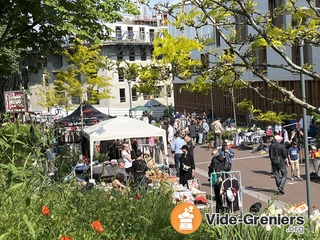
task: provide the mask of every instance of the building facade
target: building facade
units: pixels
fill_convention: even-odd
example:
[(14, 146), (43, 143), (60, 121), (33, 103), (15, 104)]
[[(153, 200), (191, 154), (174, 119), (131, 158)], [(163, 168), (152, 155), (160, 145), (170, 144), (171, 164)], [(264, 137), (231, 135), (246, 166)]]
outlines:
[[(104, 41), (101, 51), (102, 55), (108, 57), (112, 62), (125, 61), (131, 63), (136, 63), (142, 66), (150, 64), (153, 50), (152, 43), (158, 32), (164, 28), (167, 28), (166, 18), (166, 14), (153, 14), (149, 18), (144, 10), (143, 15), (137, 16), (127, 15), (123, 17), (123, 21), (110, 24), (104, 23), (113, 30), (110, 40)], [(131, 90), (132, 103), (132, 107), (141, 106), (151, 106), (154, 116), (159, 117), (163, 116), (163, 111), (169, 106), (173, 105), (173, 89), (171, 84), (159, 86), (159, 93), (154, 96), (143, 95), (139, 95), (132, 88), (135, 83), (126, 79), (115, 69), (109, 70), (100, 70), (99, 74), (111, 80), (112, 87), (110, 87), (112, 98), (100, 100), (94, 107), (107, 114), (121, 116), (129, 114), (130, 102), (130, 94), (129, 90)], [(30, 75), (29, 80), (31, 96), (30, 101), (30, 111), (43, 112), (44, 114), (47, 110), (40, 106), (35, 92), (38, 91), (37, 86), (42, 83), (44, 70), (46, 69), (49, 72), (52, 84), (58, 72), (67, 68), (68, 64), (66, 59), (62, 55), (54, 54), (47, 57), (47, 63), (39, 73)], [(75, 109), (79, 104), (79, 99), (70, 99), (70, 100)], [(137, 112), (133, 112), (133, 115), (142, 115), (141, 111)]]
[[(186, 83), (176, 78), (174, 82), (175, 106), (176, 111), (196, 112), (199, 113), (205, 110), (213, 110), (215, 118), (219, 116), (225, 119), (233, 117), (232, 102), (231, 98), (224, 93), (216, 89), (207, 95), (203, 95), (182, 91), (180, 94), (180, 88)], [(255, 108), (260, 109), (264, 112), (269, 111), (281, 112), (290, 114), (294, 112), (299, 120), (302, 112), (302, 106), (281, 104), (275, 104), (271, 101), (260, 98), (253, 90), (247, 89), (235, 90), (235, 99), (236, 103), (240, 102), (245, 98), (252, 101)], [(292, 73), (279, 68), (274, 68), (263, 66), (265, 76), (270, 79), (279, 81), (279, 85), (293, 91), (298, 98), (301, 98), (301, 94), (300, 74)], [(214, 40), (208, 47), (222, 51), (229, 48), (216, 31), (213, 26), (205, 26), (199, 31), (203, 38), (213, 38)], [(306, 101), (316, 106), (320, 105), (320, 100), (317, 92), (320, 86), (319, 82), (305, 75), (306, 85)], [(320, 72), (320, 51), (319, 47), (303, 46), (304, 59), (304, 63), (312, 64), (314, 71)], [(271, 48), (265, 48), (257, 52), (256, 59), (257, 63), (272, 63), (276, 65), (286, 64)], [(257, 0), (258, 5), (257, 7), (262, 14), (275, 11), (275, 9), (286, 2), (285, 0)], [(258, 87), (266, 93), (270, 90), (267, 85), (255, 76), (252, 72), (247, 71), (243, 73), (242, 78), (252, 82), (253, 86)], [(250, 27), (243, 23), (241, 23), (226, 31), (227, 34), (236, 29), (239, 38), (246, 39), (249, 35), (254, 33)], [(195, 35), (194, 29), (188, 27), (183, 31), (177, 30), (172, 26), (168, 26), (169, 33), (174, 36), (184, 36), (192, 39)], [(287, 55), (294, 63), (298, 64), (300, 60), (299, 50), (299, 46), (289, 46), (284, 50)], [(289, 26), (294, 24), (291, 15), (277, 15), (273, 20), (275, 25), (280, 26)], [(248, 122), (248, 117), (246, 113), (237, 110), (237, 118), (238, 122)], [(192, 54), (192, 58), (201, 59), (205, 53), (194, 50)], [(281, 100), (284, 96), (279, 92), (273, 91), (274, 98)], [(194, 7), (187, 3), (183, 7), (186, 12), (190, 11)], [(320, 1), (315, 1), (315, 6), (320, 8)], [(241, 19), (230, 19), (231, 22), (241, 21)], [(301, 7), (306, 1), (298, 1)], [(214, 56), (209, 56), (210, 60), (215, 61)], [(212, 94), (213, 107), (211, 103), (211, 96)], [(172, 22), (174, 19), (169, 17)]]

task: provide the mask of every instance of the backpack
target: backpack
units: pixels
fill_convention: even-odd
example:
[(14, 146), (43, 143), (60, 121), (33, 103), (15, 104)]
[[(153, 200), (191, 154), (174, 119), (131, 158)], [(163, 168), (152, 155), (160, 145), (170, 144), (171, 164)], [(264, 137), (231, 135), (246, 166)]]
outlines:
[(281, 159), (281, 157), (279, 155), (277, 146), (279, 145), (277, 144), (272, 144), (270, 148), (270, 159), (272, 164), (276, 164), (275, 165), (280, 163)]

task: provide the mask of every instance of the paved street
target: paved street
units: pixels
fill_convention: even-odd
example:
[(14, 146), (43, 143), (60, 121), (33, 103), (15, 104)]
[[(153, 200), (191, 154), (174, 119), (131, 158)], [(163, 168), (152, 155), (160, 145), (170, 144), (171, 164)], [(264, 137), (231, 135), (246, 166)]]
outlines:
[[(271, 168), (270, 161), (267, 154), (251, 153), (252, 149), (243, 150), (239, 149), (234, 149), (235, 153), (232, 170), (235, 171), (237, 170), (241, 172), (243, 191), (243, 202), (244, 210), (248, 211), (251, 205), (256, 202), (261, 202), (263, 208), (268, 206), (267, 205), (268, 200), (275, 199), (275, 203), (277, 206), (284, 207), (285, 205), (290, 203), (295, 204), (302, 202), (307, 202), (306, 191), (306, 181), (294, 181), (290, 180), (291, 176), (290, 172), (290, 168), (288, 168), (288, 179), (285, 186), (285, 195), (274, 195), (274, 191), (276, 190), (275, 180), (271, 174)], [(206, 150), (206, 145), (196, 146), (195, 150), (196, 172), (196, 178), (200, 178), (201, 190), (207, 192), (210, 196), (210, 186), (207, 175), (208, 165), (211, 160), (211, 152)], [(318, 189), (320, 181), (311, 179), (311, 207), (320, 208), (320, 192)], [(301, 177), (305, 178), (305, 166), (300, 164)], [(311, 171), (315, 171), (312, 168)]]

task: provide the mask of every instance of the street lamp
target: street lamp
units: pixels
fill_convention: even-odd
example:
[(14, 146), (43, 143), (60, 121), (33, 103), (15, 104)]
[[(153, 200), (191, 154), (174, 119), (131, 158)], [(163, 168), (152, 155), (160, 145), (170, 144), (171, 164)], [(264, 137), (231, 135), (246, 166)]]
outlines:
[(129, 102), (130, 106), (129, 111), (129, 117), (133, 118), (132, 117), (132, 94), (131, 87), (131, 83), (133, 80), (131, 79), (126, 80), (128, 81), (129, 91)]
[[(310, 188), (310, 184), (309, 163), (309, 154), (308, 139), (307, 120), (307, 116), (306, 109), (304, 106), (302, 109), (303, 129), (303, 135), (305, 151), (304, 156), (305, 154), (305, 162), (306, 182), (307, 201), (308, 209), (308, 217), (310, 217), (312, 213), (311, 203)], [(301, 89), (302, 101), (306, 103), (306, 94), (305, 81), (305, 77), (303, 73), (300, 73)], [(304, 44), (303, 40), (302, 40), (299, 45), (300, 65), (302, 68), (304, 64)]]
[(214, 121), (214, 113), (213, 98), (213, 84), (211, 80), (211, 89), (210, 93), (211, 97), (211, 123), (215, 122)]

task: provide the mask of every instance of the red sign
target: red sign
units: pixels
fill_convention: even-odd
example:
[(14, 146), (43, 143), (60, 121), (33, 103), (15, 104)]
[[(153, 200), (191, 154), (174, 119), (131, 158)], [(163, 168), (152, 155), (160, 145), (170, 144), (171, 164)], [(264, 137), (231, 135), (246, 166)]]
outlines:
[(6, 91), (5, 93), (4, 91), (5, 102), (5, 106), (6, 112), (25, 112), (26, 110), (26, 106), (25, 95), (24, 91)]

